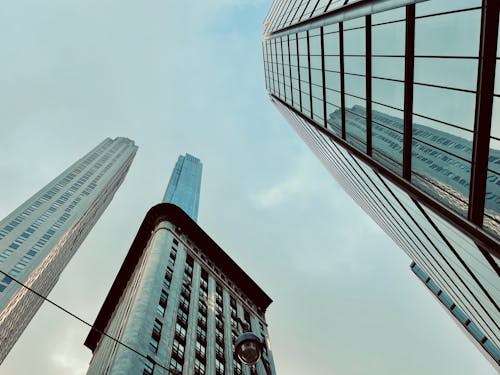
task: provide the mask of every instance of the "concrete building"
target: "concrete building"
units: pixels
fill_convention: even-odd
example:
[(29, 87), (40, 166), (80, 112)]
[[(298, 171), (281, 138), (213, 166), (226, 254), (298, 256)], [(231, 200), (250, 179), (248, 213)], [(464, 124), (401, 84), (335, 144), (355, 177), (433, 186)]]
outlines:
[(272, 102), (350, 195), (438, 286), (483, 334), (488, 344), (487, 351), (495, 363), (499, 364), (498, 351), (500, 344), (500, 278), (500, 84), (498, 35), (500, 2), (491, 0), (377, 0), (300, 0), (292, 1), (274, 0), (264, 23), (263, 54), (266, 87)]
[(30, 287), (42, 295), (47, 296), (56, 283), (61, 273), (108, 205), (124, 179), (138, 149), (131, 140), (124, 138), (108, 138), (72, 165), (0, 222), (0, 269), (7, 274), (0, 277), (0, 364), (7, 355), (42, 304), (43, 299), (20, 286), (14, 279)]
[[(265, 317), (266, 309), (272, 301), (242, 269), (181, 209), (173, 204), (163, 203), (152, 208), (147, 214), (139, 230), (97, 317), (92, 330), (84, 343), (94, 354), (87, 373), (91, 375), (118, 374), (150, 374), (218, 375), (229, 374), (266, 375), (262, 360), (254, 367), (243, 366), (234, 356), (234, 340), (243, 331), (238, 319), (250, 325), (252, 331), (269, 343), (269, 335)], [(275, 374), (272, 353), (268, 344), (263, 357)]]

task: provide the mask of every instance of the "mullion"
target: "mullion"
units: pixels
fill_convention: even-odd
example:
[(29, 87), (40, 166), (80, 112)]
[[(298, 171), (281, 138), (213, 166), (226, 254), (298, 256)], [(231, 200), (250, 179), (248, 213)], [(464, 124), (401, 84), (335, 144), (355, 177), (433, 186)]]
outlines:
[(274, 47), (276, 59), (275, 61), (276, 67), (276, 71), (277, 89), (278, 90), (277, 92), (280, 97), (281, 97), (280, 88), (279, 72), (278, 59), (278, 54), (277, 43), (276, 39), (278, 38), (275, 38), (274, 41)]
[(292, 70), (291, 59), (290, 40), (289, 35), (286, 36), (287, 40), (288, 51), (289, 73), (290, 78), (291, 96), (291, 101), (293, 107), (294, 105), (294, 90), (293, 85)]
[(298, 79), (299, 100), (299, 105), (301, 113), (302, 111), (302, 92), (301, 85), (302, 87), (301, 78), (300, 59), (299, 44), (298, 40), (299, 38), (299, 34), (297, 33), (295, 38), (296, 48), (297, 67)]
[(404, 116), (403, 125), (404, 129), (403, 140), (403, 178), (409, 181), (411, 180), (412, 134), (413, 91), (414, 71), (414, 55), (415, 33), (415, 5), (414, 4), (406, 6), (405, 49), (405, 76), (404, 99)]
[(344, 47), (343, 26), (343, 22), (339, 22), (339, 46), (340, 72), (341, 106), (341, 133), (342, 139), (346, 140), (346, 124), (345, 101), (345, 94), (344, 61)]
[(310, 39), (309, 29), (306, 33), (307, 49), (308, 73), (309, 87), (309, 91), (310, 111), (310, 117), (312, 120), (314, 116), (313, 111), (312, 89), (312, 79), (311, 68), (310, 47), (310, 42), (309, 37)]
[(320, 29), (320, 41), (321, 55), (322, 77), (322, 82), (323, 104), (323, 109), (324, 127), (327, 128), (327, 107), (326, 102), (327, 104), (326, 95), (326, 87), (325, 66), (324, 41), (324, 29), (322, 26)]
[(476, 105), (474, 123), (474, 132), (471, 175), (469, 198), (469, 208), (468, 219), (472, 221), (475, 225), (483, 226), (486, 190), (486, 183), (489, 153), (489, 149), (493, 103), (494, 81), (491, 77), (495, 75), (499, 16), (500, 4), (499, 0), (483, 0), (483, 4), (481, 20), (480, 48), (479, 53), (477, 86)]
[(269, 91), (268, 76), (267, 56), (267, 47), (265, 42), (264, 41), (262, 50), (263, 56), (263, 61), (265, 76), (265, 80), (266, 90)]
[[(286, 92), (285, 75), (284, 63), (283, 50), (283, 37), (280, 38), (281, 52), (282, 72), (283, 80), (283, 84), (284, 96), (286, 102), (287, 97)], [(291, 77), (290, 78), (291, 80)]]
[(273, 92), (276, 96), (277, 95), (276, 88), (276, 79), (274, 69), (274, 58), (275, 54), (273, 52), (273, 45), (274, 40), (270, 40), (269, 46), (271, 59), (271, 69), (273, 85)]
[(371, 14), (366, 17), (366, 32), (365, 36), (366, 42), (366, 69), (365, 67), (366, 80), (366, 139), (367, 153), (370, 157), (372, 154), (372, 59), (371, 54), (372, 50), (371, 37)]

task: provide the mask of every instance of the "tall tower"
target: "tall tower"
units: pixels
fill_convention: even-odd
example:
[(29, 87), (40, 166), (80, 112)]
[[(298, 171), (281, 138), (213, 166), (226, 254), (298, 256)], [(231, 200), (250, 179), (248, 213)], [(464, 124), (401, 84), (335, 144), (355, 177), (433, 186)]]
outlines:
[(56, 283), (61, 273), (108, 205), (124, 179), (138, 149), (131, 140), (124, 138), (107, 138), (87, 154), (76, 162), (0, 222), (0, 269), (12, 277), (1, 275), (0, 280), (0, 364), (22, 333), (41, 305), (43, 300), (15, 282), (13, 278), (30, 287), (42, 295), (47, 296)]
[(183, 209), (194, 221), (197, 221), (202, 171), (202, 164), (199, 159), (187, 153), (185, 156), (180, 155), (173, 170), (166, 190), (162, 202), (167, 203), (172, 203)]
[[(269, 345), (269, 335), (264, 313), (272, 301), (258, 286), (196, 223), (201, 177), (201, 162), (190, 155), (180, 156), (170, 180), (164, 200), (173, 203), (163, 203), (151, 208), (147, 214), (95, 321), (94, 326), (84, 344), (94, 352), (88, 371), (89, 375), (131, 374), (158, 375), (177, 374), (194, 375), (266, 375), (265, 361), (271, 370), (272, 375), (276, 375), (272, 354)], [(244, 366), (234, 354), (234, 342), (244, 328), (253, 331), (264, 345), (263, 359), (251, 368)]]
[(454, 316), (460, 312), (460, 326), (496, 366), (500, 360), (500, 292), (500, 129), (500, 82), (498, 41), (500, 1), (474, 0), (462, 2), (443, 0), (422, 0), (334, 1), (312, 0), (289, 2), (275, 0), (264, 22), (263, 52), (266, 87), (272, 102), (349, 194), (412, 259), (412, 270), (438, 297), (452, 301), (447, 307)]

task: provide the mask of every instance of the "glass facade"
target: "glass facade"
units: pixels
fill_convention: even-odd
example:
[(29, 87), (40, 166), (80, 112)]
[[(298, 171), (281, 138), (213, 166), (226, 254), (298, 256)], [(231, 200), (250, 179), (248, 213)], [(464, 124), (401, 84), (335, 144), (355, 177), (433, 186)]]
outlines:
[(0, 276), (0, 364), (44, 301), (20, 286), (12, 278), (28, 285), (43, 295), (48, 295), (57, 281), (61, 273), (100, 216), (112, 199), (114, 194), (123, 181), (135, 155), (137, 148), (131, 140), (124, 138), (117, 138), (113, 140), (108, 138), (62, 173), (0, 222), (0, 268), (10, 276)]
[(500, 295), (500, 178), (499, 171), (500, 159), (499, 120), (499, 78), (492, 79), (498, 69), (498, 1), (461, 0), (399, 1), (277, 1), (273, 4), (264, 24), (263, 57), (266, 86), (272, 101), (350, 195), (406, 252), (488, 338), (488, 345), (500, 347), (499, 313)]
[(179, 156), (179, 157), (173, 170), (165, 193), (162, 202), (167, 203), (172, 203), (183, 209), (194, 221), (197, 221), (202, 172), (202, 164), (199, 159), (189, 154)]

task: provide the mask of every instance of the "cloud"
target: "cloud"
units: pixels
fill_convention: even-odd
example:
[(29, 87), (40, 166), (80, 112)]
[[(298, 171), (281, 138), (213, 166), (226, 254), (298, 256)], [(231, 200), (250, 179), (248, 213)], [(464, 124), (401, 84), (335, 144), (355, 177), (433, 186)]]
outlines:
[(294, 195), (298, 193), (303, 192), (306, 185), (305, 180), (301, 175), (295, 175), (288, 179), (275, 185), (268, 188), (260, 192), (254, 196), (254, 201), (262, 208), (271, 208), (277, 205), (283, 204), (285, 202), (291, 199)]

